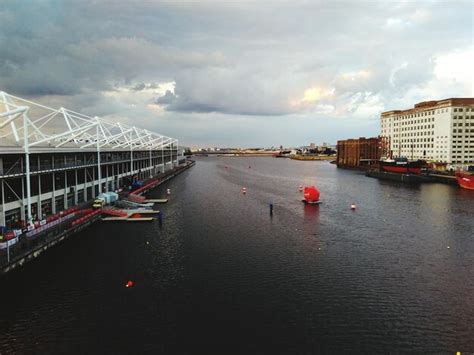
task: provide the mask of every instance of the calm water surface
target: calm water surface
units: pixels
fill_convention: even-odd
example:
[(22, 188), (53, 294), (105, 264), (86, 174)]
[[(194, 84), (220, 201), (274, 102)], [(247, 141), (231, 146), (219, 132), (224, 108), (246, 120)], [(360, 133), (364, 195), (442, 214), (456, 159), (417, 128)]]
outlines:
[[(49, 251), (36, 261), (1, 279), (0, 314), (0, 353), (50, 353), (257, 354), (370, 353), (437, 353), (474, 352), (474, 192), (439, 184), (410, 186), (368, 178), (357, 172), (337, 169), (326, 162), (306, 162), (269, 158), (202, 157), (192, 169), (151, 193), (151, 197), (163, 197), (166, 187), (172, 190), (170, 203), (158, 206), (164, 213), (163, 228), (156, 222), (143, 224), (99, 223)], [(321, 190), (322, 206), (306, 206), (300, 202), (299, 184), (316, 184)], [(124, 288), (126, 280), (134, 280), (135, 288)], [(269, 203), (274, 203), (274, 215), (269, 215)], [(349, 210), (352, 201), (359, 207), (356, 211)], [(239, 193), (244, 185), (248, 189), (246, 196)]]

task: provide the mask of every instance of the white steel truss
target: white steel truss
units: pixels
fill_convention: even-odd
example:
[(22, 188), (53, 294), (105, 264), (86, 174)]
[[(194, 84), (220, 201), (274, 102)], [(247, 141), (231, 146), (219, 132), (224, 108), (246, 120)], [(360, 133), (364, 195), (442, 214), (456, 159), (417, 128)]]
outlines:
[(0, 92), (0, 129), (4, 129), (0, 134), (0, 139), (12, 139), (17, 146), (44, 146), (58, 148), (64, 146), (74, 147), (82, 149), (90, 147), (117, 149), (117, 148), (139, 150), (157, 149), (175, 144), (177, 140), (148, 130), (123, 124), (95, 116), (91, 117), (65, 108), (54, 109), (31, 101), (10, 95), (4, 92)]
[[(162, 163), (164, 164), (164, 148), (178, 150), (178, 140), (151, 131), (98, 117), (92, 117), (64, 108), (55, 109), (21, 98), (0, 91), (0, 147), (8, 143), (17, 147), (21, 147), (25, 155), (27, 207), (28, 221), (31, 222), (31, 194), (29, 156), (31, 148), (38, 147), (54, 150), (60, 148), (69, 148), (75, 150), (92, 150), (97, 151), (98, 162), (98, 177), (101, 182), (100, 155), (101, 150), (131, 150), (131, 170), (133, 170), (133, 151), (150, 151), (150, 161), (152, 151), (162, 150)], [(101, 192), (101, 186), (99, 182), (99, 193)], [(171, 166), (173, 154), (171, 150)]]

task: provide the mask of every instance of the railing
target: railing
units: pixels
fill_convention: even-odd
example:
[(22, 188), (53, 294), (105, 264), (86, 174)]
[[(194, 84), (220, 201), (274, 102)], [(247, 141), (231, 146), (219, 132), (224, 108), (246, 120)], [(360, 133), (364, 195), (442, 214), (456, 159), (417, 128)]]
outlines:
[[(65, 232), (72, 232), (75, 228), (79, 227), (87, 222), (92, 222), (100, 218), (100, 211), (94, 211), (71, 222), (72, 217), (70, 218), (65, 218), (56, 224), (53, 228), (49, 228), (34, 236), (29, 236), (23, 235), (20, 240), (17, 238), (4, 243), (3, 248), (0, 248), (0, 267), (4, 267), (12, 261), (14, 261), (33, 253), (36, 250), (54, 241)], [(16, 243), (8, 243), (12, 241)]]

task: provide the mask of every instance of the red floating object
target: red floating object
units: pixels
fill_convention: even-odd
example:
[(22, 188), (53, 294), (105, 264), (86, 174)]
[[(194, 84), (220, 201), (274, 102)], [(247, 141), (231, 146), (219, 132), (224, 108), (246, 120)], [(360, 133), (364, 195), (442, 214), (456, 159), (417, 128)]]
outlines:
[(133, 281), (129, 280), (126, 284), (126, 285), (124, 286), (128, 288), (133, 287), (134, 284)]
[(304, 188), (304, 197), (306, 202), (309, 203), (315, 203), (319, 202), (320, 197), (320, 193), (318, 189), (314, 186), (308, 186)]

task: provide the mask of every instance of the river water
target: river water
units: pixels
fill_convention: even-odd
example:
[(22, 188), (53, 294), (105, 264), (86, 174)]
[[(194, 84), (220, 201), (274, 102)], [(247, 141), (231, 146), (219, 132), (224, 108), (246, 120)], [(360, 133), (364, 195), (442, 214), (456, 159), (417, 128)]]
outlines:
[[(150, 197), (163, 197), (168, 187), (172, 193), (168, 204), (159, 206), (164, 215), (162, 228), (158, 223), (98, 223), (48, 251), (35, 261), (1, 279), (0, 314), (0, 353), (42, 353), (261, 354), (368, 353), (437, 353), (474, 352), (474, 192), (440, 184), (406, 185), (369, 178), (358, 172), (339, 169), (329, 163), (269, 158), (201, 157), (191, 169), (150, 193)], [(321, 192), (322, 205), (309, 207), (301, 202), (300, 184), (316, 184)], [(124, 286), (129, 279), (136, 284), (131, 289)], [(350, 209), (351, 202), (358, 204), (355, 212)], [(273, 217), (269, 212), (269, 203), (274, 205)], [(240, 192), (242, 187), (248, 188), (245, 195)]]

